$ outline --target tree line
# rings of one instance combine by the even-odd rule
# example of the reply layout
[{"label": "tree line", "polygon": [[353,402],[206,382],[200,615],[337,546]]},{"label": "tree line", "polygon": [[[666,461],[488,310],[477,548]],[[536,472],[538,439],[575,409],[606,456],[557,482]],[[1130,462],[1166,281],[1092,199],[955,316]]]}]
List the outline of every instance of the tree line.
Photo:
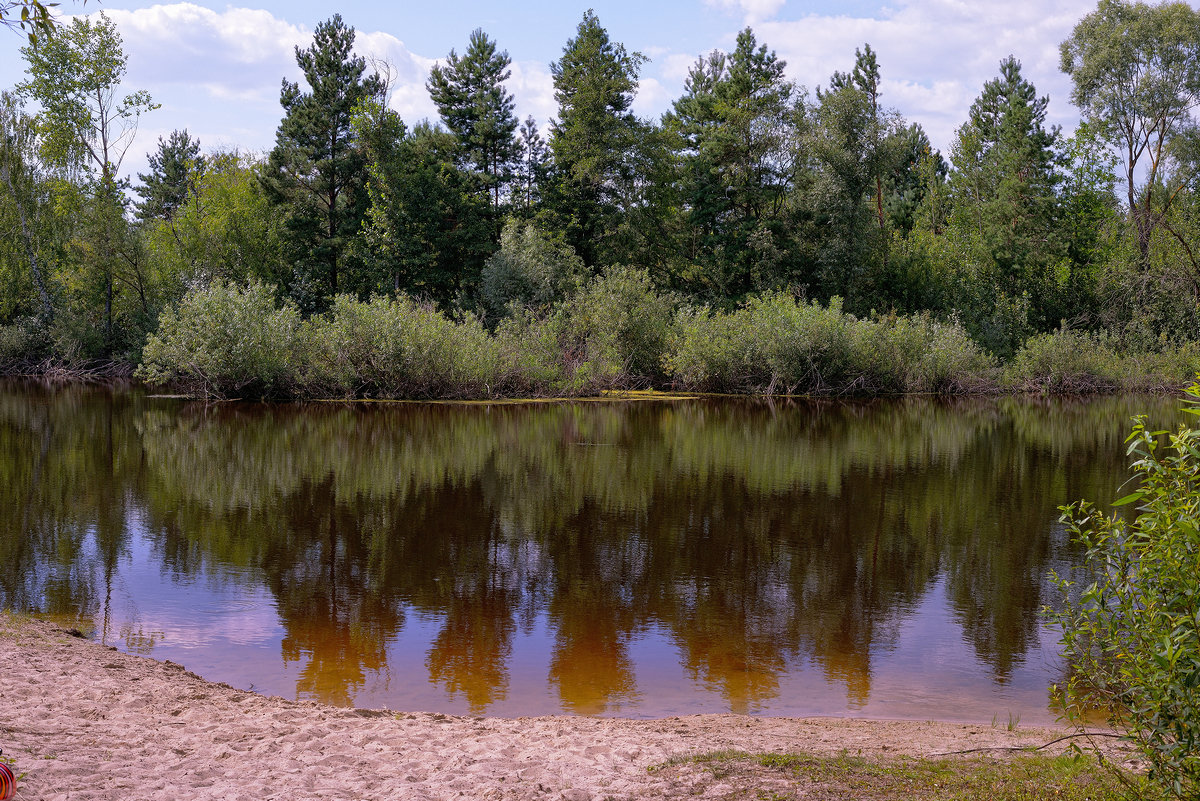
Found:
[{"label": "tree line", "polygon": [[[125,64],[119,32],[105,15],[83,18],[24,47],[28,75],[0,101],[0,227],[9,233],[0,244],[0,358],[12,364],[99,358],[136,365],[150,352],[213,347],[235,292],[270,287],[277,307],[305,321],[326,321],[382,298],[457,325],[478,325],[488,338],[508,330],[516,348],[545,347],[556,366],[591,358],[582,351],[617,320],[581,322],[580,296],[604,294],[619,274],[627,302],[663,310],[661,329],[616,342],[609,373],[646,382],[779,390],[780,374],[722,379],[713,363],[725,323],[750,326],[751,359],[767,360],[780,334],[816,336],[803,309],[835,310],[843,326],[918,320],[947,329],[970,365],[1048,358],[1046,370],[1078,368],[1097,352],[1139,359],[1169,352],[1171,379],[1200,367],[1200,210],[1195,179],[1200,158],[1193,109],[1200,98],[1200,14],[1185,4],[1102,0],[1061,45],[1061,68],[1071,77],[1082,123],[1072,137],[1047,123],[1047,102],[1010,55],[981,88],[945,155],[933,147],[924,129],[887,105],[879,59],[868,43],[812,92],[788,79],[783,61],[747,27],[729,52],[712,51],[693,64],[681,95],[658,120],[641,119],[631,111],[645,57],[614,40],[590,10],[550,67],[558,110],[546,129],[516,115],[507,53],[481,29],[432,69],[426,85],[440,119],[409,125],[390,107],[391,68],[354,53],[355,31],[338,14],[317,25],[311,45],[294,50],[304,81],[282,83],[276,144],[263,158],[235,150],[207,151],[184,129],[160,139],[135,187],[119,170],[140,116],[156,107],[146,92],[120,93]],[[709,339],[696,382],[670,367],[699,326]],[[166,309],[175,328],[203,328],[208,339],[172,339],[159,328]],[[821,389],[831,382],[796,380],[782,388]],[[184,319],[205,291],[207,316]],[[178,365],[158,364],[166,378]]]}]

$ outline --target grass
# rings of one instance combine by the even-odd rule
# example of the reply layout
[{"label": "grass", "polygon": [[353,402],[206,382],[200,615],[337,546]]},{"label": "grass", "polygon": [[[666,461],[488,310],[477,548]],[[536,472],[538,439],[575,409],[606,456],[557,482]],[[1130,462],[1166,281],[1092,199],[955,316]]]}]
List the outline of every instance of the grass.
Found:
[{"label": "grass", "polygon": [[698,779],[724,782],[738,789],[721,797],[777,800],[802,798],[817,801],[852,798],[867,801],[967,801],[980,798],[989,801],[1126,801],[1130,798],[1157,799],[1138,775],[1118,774],[1078,751],[1059,756],[1023,755],[1001,759],[983,757],[930,759],[898,758],[869,758],[846,755],[832,757],[801,754],[764,753],[754,754],[732,749],[677,757],[649,769],[653,771],[699,772]]}]

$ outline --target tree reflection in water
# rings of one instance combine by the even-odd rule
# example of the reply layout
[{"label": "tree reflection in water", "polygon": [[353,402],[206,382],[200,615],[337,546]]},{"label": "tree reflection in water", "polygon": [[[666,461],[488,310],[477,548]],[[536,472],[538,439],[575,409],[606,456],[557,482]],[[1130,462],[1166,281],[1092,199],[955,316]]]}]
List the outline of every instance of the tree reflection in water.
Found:
[{"label": "tree reflection in water", "polygon": [[[940,581],[967,649],[1001,686],[1039,644],[1039,608],[1051,599],[1044,576],[1050,567],[1069,568],[1076,557],[1056,523],[1056,506],[1076,497],[1111,498],[1124,476],[1123,432],[1130,415],[1149,410],[1166,424],[1174,417],[1172,399],[1112,398],[1081,401],[903,401],[846,403],[698,401],[532,405],[210,406],[147,397],[134,390],[7,383],[0,388],[0,605],[95,620],[103,638],[123,636],[127,648],[152,653],[164,640],[131,620],[111,621],[109,595],[136,538],[144,538],[163,572],[177,585],[205,581],[264,589],[275,602],[283,663],[297,665],[295,695],[350,705],[373,676],[410,686],[425,682],[479,714],[510,698],[515,640],[542,618],[553,635],[546,680],[564,710],[585,714],[637,710],[656,690],[640,684],[632,646],[651,632],[673,643],[679,668],[737,712],[759,712],[780,701],[782,677],[814,665],[841,692],[848,711],[870,703],[879,657],[897,647],[904,624]],[[389,675],[389,653],[413,615],[438,622],[424,655],[425,677]]]}]

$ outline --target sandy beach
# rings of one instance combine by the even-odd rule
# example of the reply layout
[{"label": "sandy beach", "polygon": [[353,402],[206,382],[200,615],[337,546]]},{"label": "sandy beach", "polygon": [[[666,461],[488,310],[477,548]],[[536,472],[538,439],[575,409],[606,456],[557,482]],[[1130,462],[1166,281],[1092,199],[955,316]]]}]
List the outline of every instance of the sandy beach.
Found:
[{"label": "sandy beach", "polygon": [[768,718],[710,715],[635,720],[558,716],[509,719],[458,717],[434,713],[346,709],[264,696],[204,680],[179,665],[126,654],[76,636],[51,623],[0,614],[0,747],[19,775],[17,799],[290,799],[592,799],[709,798],[745,797],[744,779],[720,778],[691,764],[648,771],[677,756],[730,748],[756,752],[927,756],[965,749],[1039,745],[1064,734],[1063,730],[930,722]]}]

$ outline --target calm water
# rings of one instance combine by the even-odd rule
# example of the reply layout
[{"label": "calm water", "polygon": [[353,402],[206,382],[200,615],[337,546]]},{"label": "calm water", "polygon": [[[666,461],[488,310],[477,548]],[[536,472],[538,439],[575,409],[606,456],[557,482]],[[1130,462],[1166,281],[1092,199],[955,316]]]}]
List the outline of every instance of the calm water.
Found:
[{"label": "calm water", "polygon": [[1057,523],[1057,505],[1079,497],[1112,500],[1126,476],[1123,442],[1130,415],[1143,410],[1165,426],[1179,420],[1174,399],[1106,398],[1085,402],[1023,400],[776,404],[719,400],[510,405],[208,406],[112,388],[56,388],[0,383],[0,606],[52,615],[122,649],[180,663],[208,678],[272,694],[369,707],[501,715],[567,713],[656,716],[705,711],[985,720],[1050,721],[1047,686],[1061,677],[1053,632],[1043,628],[1038,611],[1056,597],[1045,575],[1077,570],[1079,555]]}]

